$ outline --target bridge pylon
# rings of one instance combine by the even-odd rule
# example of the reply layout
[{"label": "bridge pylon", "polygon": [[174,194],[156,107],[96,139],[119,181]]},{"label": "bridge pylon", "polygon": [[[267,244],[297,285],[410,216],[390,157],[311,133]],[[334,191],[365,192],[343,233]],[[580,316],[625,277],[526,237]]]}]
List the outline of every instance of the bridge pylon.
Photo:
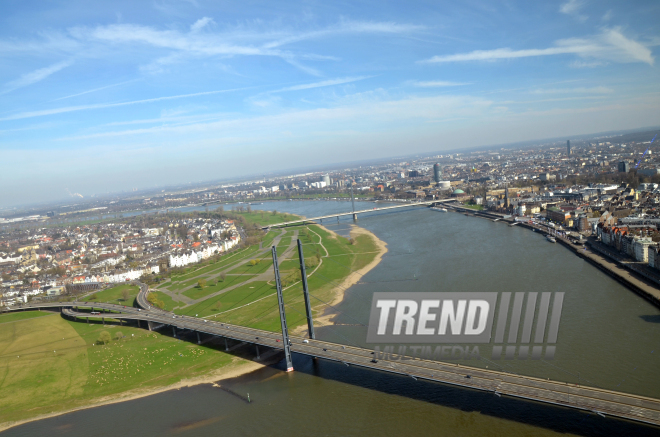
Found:
[{"label": "bridge pylon", "polygon": [[280,316],[283,341],[287,372],[290,372],[294,370],[292,362],[290,346],[290,342],[287,325],[281,284],[278,264],[276,247],[272,245],[272,251],[273,263],[278,300],[278,304]]},{"label": "bridge pylon", "polygon": [[299,256],[301,275],[303,290],[306,312],[309,338],[315,339],[312,314],[309,296],[307,278],[305,264],[305,260],[301,240],[297,239],[298,252]]}]

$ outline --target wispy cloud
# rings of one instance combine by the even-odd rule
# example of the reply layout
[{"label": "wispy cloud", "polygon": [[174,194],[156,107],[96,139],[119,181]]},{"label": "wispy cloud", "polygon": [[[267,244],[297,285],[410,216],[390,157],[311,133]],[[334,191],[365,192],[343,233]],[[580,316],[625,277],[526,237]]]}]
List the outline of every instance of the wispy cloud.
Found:
[{"label": "wispy cloud", "polygon": [[421,87],[448,87],[459,86],[470,85],[471,83],[460,82],[444,81],[411,81],[410,84],[414,86]]},{"label": "wispy cloud", "polygon": [[367,79],[374,76],[362,76],[358,77],[350,77],[333,79],[312,83],[298,85],[287,87],[272,91],[274,93],[281,92],[294,91],[305,90],[315,88],[324,87],[343,84],[354,82],[362,80]]},{"label": "wispy cloud", "polygon": [[71,65],[73,61],[64,61],[24,74],[18,78],[5,84],[0,94],[5,94],[19,88],[25,87],[43,80],[55,73]]},{"label": "wispy cloud", "polygon": [[425,63],[438,63],[472,61],[493,61],[503,59],[508,59],[569,54],[573,54],[586,58],[600,59],[623,63],[642,62],[653,66],[654,60],[651,50],[644,45],[623,35],[618,27],[604,30],[601,34],[591,38],[575,38],[558,40],[553,47],[538,49],[529,49],[513,50],[509,48],[500,48],[492,50],[478,50],[466,53],[436,56],[420,62]]},{"label": "wispy cloud", "polygon": [[88,110],[110,108],[124,106],[170,100],[216,94],[249,89],[254,87],[245,87],[247,88],[228,89],[180,95],[159,97],[155,98],[138,100],[125,102],[84,105],[64,107],[45,110],[25,112],[17,113],[6,117],[0,118],[0,121],[5,121],[23,119],[79,111]]},{"label": "wispy cloud", "polygon": [[575,68],[593,68],[601,66],[606,65],[606,63],[601,61],[589,61],[575,60],[569,64],[570,67]]},{"label": "wispy cloud", "polygon": [[129,83],[136,81],[134,80],[129,80],[131,81],[126,81],[119,83],[105,86],[89,90],[74,94],[58,98],[51,101],[51,102],[58,101],[83,95],[87,94],[92,93],[106,89],[111,88]]},{"label": "wispy cloud", "polygon": [[561,5],[559,11],[564,14],[570,15],[574,17],[580,21],[586,21],[589,17],[579,13],[585,3],[584,0],[569,0]]},{"label": "wispy cloud", "polygon": [[399,34],[417,32],[425,29],[424,26],[405,24],[401,24],[393,22],[378,22],[356,21],[343,20],[337,24],[321,29],[311,31],[295,32],[264,44],[263,48],[274,48],[293,43],[305,40],[314,39],[326,36],[338,34],[372,33],[395,34]]},{"label": "wispy cloud", "polygon": [[209,17],[203,17],[195,22],[191,27],[191,31],[193,32],[197,32],[201,30],[208,25],[208,24],[213,23],[213,19]]},{"label": "wispy cloud", "polygon": [[587,87],[565,88],[536,89],[530,92],[534,94],[610,94],[614,92],[614,90],[610,88],[601,86],[597,87]]}]

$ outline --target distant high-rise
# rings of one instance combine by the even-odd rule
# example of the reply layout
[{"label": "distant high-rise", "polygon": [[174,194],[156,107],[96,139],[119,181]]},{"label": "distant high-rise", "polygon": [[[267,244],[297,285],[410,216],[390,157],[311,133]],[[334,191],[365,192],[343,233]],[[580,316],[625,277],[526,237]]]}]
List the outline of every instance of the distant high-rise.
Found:
[{"label": "distant high-rise", "polygon": [[321,176],[320,180],[323,182],[325,182],[326,186],[330,186],[331,183],[330,178],[328,174]]},{"label": "distant high-rise", "polygon": [[439,163],[435,163],[433,167],[434,173],[434,179],[435,183],[439,183],[441,181],[442,173]]},{"label": "distant high-rise", "polygon": [[624,161],[622,161],[618,163],[618,171],[624,173],[628,173],[629,171],[629,163]]},{"label": "distant high-rise", "polygon": [[567,140],[567,156],[571,155],[571,149],[570,140]]}]

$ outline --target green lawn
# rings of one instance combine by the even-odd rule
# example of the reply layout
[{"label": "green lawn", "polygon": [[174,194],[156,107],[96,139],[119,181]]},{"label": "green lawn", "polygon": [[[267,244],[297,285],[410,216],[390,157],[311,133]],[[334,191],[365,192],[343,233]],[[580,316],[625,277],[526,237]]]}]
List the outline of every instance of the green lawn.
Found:
[{"label": "green lawn", "polygon": [[29,319],[51,315],[53,315],[53,312],[39,311],[20,311],[16,312],[12,312],[0,315],[0,324],[14,322]]},{"label": "green lawn", "polygon": [[[128,284],[123,284],[91,294],[82,299],[82,301],[91,302],[96,302],[109,303],[128,306],[134,306],[136,298],[139,292],[139,287]],[[122,294],[123,290],[128,290],[129,296],[128,300],[124,301]]]},{"label": "green lawn", "polygon": [[167,310],[168,311],[172,311],[180,305],[180,303],[179,302],[175,302],[170,296],[160,291],[151,291],[151,294],[155,294],[158,299],[162,301],[163,301],[164,305],[163,309]]},{"label": "green lawn", "polygon": [[274,286],[263,281],[256,281],[244,284],[234,289],[214,297],[205,300],[192,306],[176,310],[176,314],[183,314],[191,316],[199,315],[201,317],[212,315],[251,302],[275,291]]},{"label": "green lawn", "polygon": [[[351,245],[347,239],[336,235],[312,224],[308,238],[301,233],[301,241],[305,241],[304,251],[307,258],[311,258],[317,251],[323,256],[321,265],[315,274],[308,278],[313,307],[314,315],[320,315],[328,307],[319,300],[327,302],[333,299],[342,280],[352,272],[365,266],[374,259],[377,246],[369,235],[359,235],[356,239],[356,244]],[[280,331],[280,324],[274,285],[255,282],[249,284],[253,289],[243,286],[200,303],[184,311],[189,315],[197,314],[201,317],[211,315],[215,318],[229,323],[274,331]],[[302,294],[302,286],[298,283],[284,290],[284,297],[287,308],[287,320],[290,330],[306,324],[305,310]],[[298,259],[282,260],[280,264],[282,278],[299,270]],[[325,257],[326,253],[319,243],[321,239],[331,257]],[[229,309],[243,306],[235,311],[225,312]],[[308,274],[314,269],[309,267]]]},{"label": "green lawn", "polygon": [[[0,423],[32,418],[41,415],[90,405],[96,400],[110,397],[130,390],[155,388],[169,385],[184,379],[209,373],[240,359],[205,346],[200,346],[134,327],[107,326],[68,321],[57,315],[51,317],[39,317],[26,322],[15,321],[10,323],[20,323],[20,329],[0,328],[0,375]],[[114,339],[117,332],[121,332],[125,337],[104,346],[94,345],[101,331],[108,331]]]}]

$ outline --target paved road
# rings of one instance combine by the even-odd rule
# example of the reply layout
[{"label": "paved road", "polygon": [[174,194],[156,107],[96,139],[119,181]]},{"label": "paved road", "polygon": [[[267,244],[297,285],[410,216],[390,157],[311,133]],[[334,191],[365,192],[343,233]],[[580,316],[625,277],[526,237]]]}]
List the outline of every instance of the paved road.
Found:
[{"label": "paved road", "polygon": [[[610,415],[660,426],[660,400],[646,397],[578,385],[559,382],[442,362],[413,358],[403,361],[377,358],[369,349],[355,347],[295,336],[290,336],[292,352],[358,366],[407,376],[417,379],[423,379],[491,392],[495,395],[507,395]],[[63,314],[68,317],[85,319],[90,317],[89,313],[80,311],[73,308],[102,308],[109,311],[122,311],[106,315],[113,318],[140,320],[173,326],[177,329],[184,329],[282,350],[282,334],[186,316],[179,316],[151,307],[146,298],[149,291],[146,285],[142,284],[137,301],[140,308],[127,308],[119,305],[84,302],[66,302],[28,305],[24,308],[62,307]]]}]

